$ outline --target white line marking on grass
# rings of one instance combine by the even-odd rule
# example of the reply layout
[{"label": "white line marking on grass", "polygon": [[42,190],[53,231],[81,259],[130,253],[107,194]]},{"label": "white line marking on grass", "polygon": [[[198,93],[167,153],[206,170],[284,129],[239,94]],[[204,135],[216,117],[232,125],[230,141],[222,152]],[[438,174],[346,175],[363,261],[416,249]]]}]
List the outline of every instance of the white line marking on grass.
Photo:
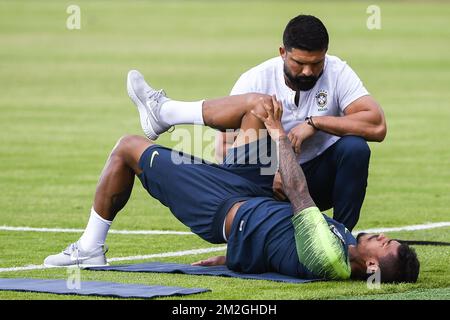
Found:
[{"label": "white line marking on grass", "polygon": [[[141,260],[155,258],[169,257],[173,257],[189,255],[195,255],[205,253],[221,251],[226,249],[226,246],[220,246],[222,247],[217,247],[196,249],[180,251],[145,255],[133,256],[124,257],[108,258],[108,262],[126,261]],[[7,272],[23,271],[48,269],[55,268],[60,268],[58,267],[50,267],[42,265],[27,265],[29,266],[4,268],[0,268],[0,273]]]},{"label": "white line marking on grass", "polygon": [[[162,253],[146,255],[110,258],[107,260],[111,262],[122,261],[142,260],[154,258],[183,256],[186,255],[191,255],[226,250],[226,246],[198,249]],[[378,228],[354,231],[352,232],[355,234],[362,232],[372,233],[404,231],[413,231],[430,229],[446,227],[450,227],[450,222],[440,222],[436,223],[430,223],[418,225],[413,225],[400,227],[382,228]],[[58,229],[40,228],[18,227],[11,227],[3,226],[0,230],[11,231],[26,231],[49,232],[82,232],[85,230],[77,229]],[[137,234],[155,234],[154,232],[163,232],[158,234],[193,234],[189,232],[166,231],[144,230],[138,231],[116,230],[112,233]],[[5,272],[48,269],[53,267],[47,267],[43,265],[27,265],[29,266],[5,268],[0,268],[0,273]],[[22,230],[17,230],[19,228]]]},{"label": "white line marking on grass", "polygon": [[[436,223],[431,223],[398,227],[386,228],[378,228],[362,230],[356,230],[352,232],[355,234],[362,232],[371,233],[387,232],[404,231],[411,231],[431,229],[445,227],[450,227],[450,222],[438,222]],[[17,227],[7,226],[3,225],[5,226],[0,226],[0,231],[12,231],[35,232],[65,233],[83,233],[84,229],[56,228],[45,228],[23,227]],[[141,235],[195,235],[191,232],[187,232],[168,230],[117,230],[111,229],[108,234],[118,234]]]},{"label": "white line marking on grass", "polygon": [[[83,233],[85,229],[51,228],[44,228],[22,227],[0,226],[0,231],[12,231],[35,232],[41,232],[62,233]],[[135,234],[144,235],[167,235],[165,234],[174,235],[192,235],[195,233],[189,232],[176,231],[168,230],[116,230],[112,229],[107,233],[112,234],[122,234],[137,235]]]},{"label": "white line marking on grass", "polygon": [[413,231],[430,229],[446,227],[450,227],[450,222],[440,222],[436,223],[431,223],[416,225],[405,226],[401,227],[381,228],[377,228],[362,230],[354,231],[351,233],[356,234],[357,234],[361,232],[370,233],[382,233],[386,232],[407,231]]},{"label": "white line marking on grass", "polygon": [[1,268],[0,267],[0,272],[8,272],[21,271],[34,270],[47,269],[51,268],[43,265],[29,265],[27,266],[19,267]]}]

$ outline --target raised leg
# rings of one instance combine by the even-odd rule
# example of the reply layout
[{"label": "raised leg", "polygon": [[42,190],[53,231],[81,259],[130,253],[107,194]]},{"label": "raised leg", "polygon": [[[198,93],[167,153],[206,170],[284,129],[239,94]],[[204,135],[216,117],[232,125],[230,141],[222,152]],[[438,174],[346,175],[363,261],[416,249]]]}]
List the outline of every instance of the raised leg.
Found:
[{"label": "raised leg", "polygon": [[262,109],[262,99],[266,99],[266,101],[271,103],[270,96],[262,94],[253,93],[251,94],[245,94],[207,100],[204,101],[202,106],[203,120],[206,126],[223,131],[230,129],[242,129],[242,120],[246,117],[257,119],[254,123],[256,128],[264,127],[260,121],[249,112],[253,109],[258,108]]},{"label": "raised leg", "polygon": [[266,115],[266,113],[263,107],[263,103],[272,103],[271,97],[263,94],[252,93],[248,94],[238,95],[215,99],[205,100],[202,107],[204,124],[210,127],[223,131],[230,129],[239,129],[239,133],[235,140],[234,146],[237,146],[249,143],[260,138],[262,134],[266,135],[265,127],[263,123],[250,112],[252,111]]},{"label": "raised leg", "polygon": [[249,112],[253,109],[261,111],[265,116],[265,111],[262,106],[261,99],[266,99],[268,103],[271,103],[271,96],[255,93],[231,96],[223,98],[194,102],[178,101],[168,98],[163,90],[155,90],[145,81],[143,75],[136,70],[132,70],[128,73],[127,80],[127,89],[130,97],[138,110],[143,131],[148,138],[153,140],[157,139],[160,134],[168,130],[171,126],[181,124],[203,124],[222,131],[229,129],[239,129],[244,130],[248,128],[257,129],[263,128],[262,123]]}]

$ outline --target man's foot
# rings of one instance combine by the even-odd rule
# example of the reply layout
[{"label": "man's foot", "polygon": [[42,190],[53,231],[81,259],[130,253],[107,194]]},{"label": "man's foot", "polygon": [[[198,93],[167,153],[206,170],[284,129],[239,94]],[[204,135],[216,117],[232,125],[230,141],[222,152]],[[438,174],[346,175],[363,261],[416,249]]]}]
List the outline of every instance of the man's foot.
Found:
[{"label": "man's foot", "polygon": [[151,140],[156,140],[160,134],[168,130],[171,126],[161,120],[159,115],[162,104],[169,100],[163,90],[158,91],[150,87],[145,81],[141,73],[135,70],[131,70],[128,74],[127,79],[127,88],[128,94],[137,107],[139,112],[141,125],[145,135]]},{"label": "man's foot", "polygon": [[81,266],[85,267],[92,266],[104,266],[108,265],[105,255],[109,248],[106,245],[94,250],[89,252],[85,251],[80,247],[78,242],[76,242],[71,244],[62,252],[58,254],[48,256],[44,261],[44,265],[47,266],[59,267],[66,266]]}]

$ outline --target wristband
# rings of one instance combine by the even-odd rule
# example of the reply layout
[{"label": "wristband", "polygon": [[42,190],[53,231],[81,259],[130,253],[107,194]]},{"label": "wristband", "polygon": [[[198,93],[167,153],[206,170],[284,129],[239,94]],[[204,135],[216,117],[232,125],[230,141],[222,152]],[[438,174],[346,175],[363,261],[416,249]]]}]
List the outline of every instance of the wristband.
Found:
[{"label": "wristband", "polygon": [[312,118],[314,117],[311,116],[309,116],[305,118],[305,121],[307,121],[307,124],[311,126],[316,130],[320,130],[320,129],[316,127],[314,123]]}]

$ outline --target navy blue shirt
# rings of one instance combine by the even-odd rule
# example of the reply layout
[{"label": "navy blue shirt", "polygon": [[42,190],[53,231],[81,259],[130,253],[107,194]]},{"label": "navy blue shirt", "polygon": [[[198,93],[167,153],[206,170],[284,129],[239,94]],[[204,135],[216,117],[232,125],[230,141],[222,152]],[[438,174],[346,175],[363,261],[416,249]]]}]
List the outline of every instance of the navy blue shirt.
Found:
[{"label": "navy blue shirt", "polygon": [[[253,273],[276,272],[304,279],[314,279],[319,278],[299,262],[294,234],[294,228],[292,223],[293,211],[290,203],[277,201],[272,198],[264,197],[258,197],[245,201],[238,210],[234,219],[231,232],[229,236],[227,251],[227,265],[229,269],[240,272]],[[348,256],[348,245],[356,245],[356,240],[350,232],[341,224],[325,215],[324,216],[330,229],[340,241],[347,256]]]}]

